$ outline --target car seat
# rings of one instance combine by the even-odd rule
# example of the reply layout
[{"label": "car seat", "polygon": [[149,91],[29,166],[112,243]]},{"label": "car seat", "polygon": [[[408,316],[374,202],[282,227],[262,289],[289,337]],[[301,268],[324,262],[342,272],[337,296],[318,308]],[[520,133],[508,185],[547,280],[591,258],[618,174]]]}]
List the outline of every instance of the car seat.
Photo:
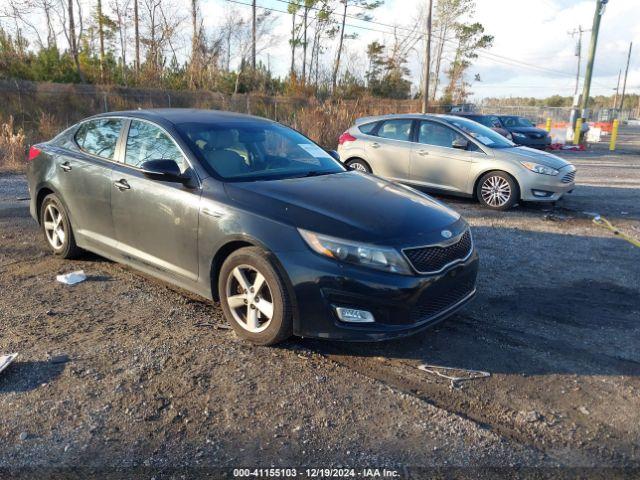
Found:
[{"label": "car seat", "polygon": [[233,131],[229,130],[220,130],[211,135],[210,141],[205,144],[202,148],[205,157],[208,163],[223,177],[232,177],[244,174],[250,172],[250,168],[241,155],[231,149],[236,143]]}]

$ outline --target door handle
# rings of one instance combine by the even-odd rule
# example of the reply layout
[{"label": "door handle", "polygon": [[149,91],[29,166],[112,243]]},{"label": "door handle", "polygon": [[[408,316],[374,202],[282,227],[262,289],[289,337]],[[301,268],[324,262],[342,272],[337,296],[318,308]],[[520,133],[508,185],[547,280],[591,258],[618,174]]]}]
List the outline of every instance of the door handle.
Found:
[{"label": "door handle", "polygon": [[70,162],[66,161],[60,165],[61,169],[66,172],[70,171],[72,168]]},{"label": "door handle", "polygon": [[121,179],[121,180],[114,182],[114,186],[115,186],[121,191],[127,190],[131,188],[127,181],[125,179]]},{"label": "door handle", "polygon": [[427,150],[419,150],[417,153],[422,156],[426,156],[430,154],[429,153]]},{"label": "door handle", "polygon": [[380,144],[378,143],[374,143],[370,146],[372,146],[372,148],[380,148]]}]

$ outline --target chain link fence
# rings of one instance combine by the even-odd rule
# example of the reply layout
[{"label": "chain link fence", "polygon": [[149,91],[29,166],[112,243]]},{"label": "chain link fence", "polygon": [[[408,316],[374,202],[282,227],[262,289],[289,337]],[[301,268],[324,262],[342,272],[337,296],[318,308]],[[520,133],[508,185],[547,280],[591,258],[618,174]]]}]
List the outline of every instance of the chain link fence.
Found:
[{"label": "chain link fence", "polygon": [[[409,113],[420,112],[420,100],[400,100],[369,98],[354,100],[319,100],[315,98],[274,96],[247,94],[228,95],[221,92],[130,88],[132,87],[46,83],[12,80],[0,80],[0,120],[13,117],[15,126],[23,129],[30,143],[50,138],[64,128],[84,118],[101,112],[155,108],[190,108],[223,110],[256,115],[272,119],[291,126],[301,131],[325,147],[334,148],[340,134],[352,125],[357,117],[395,113]],[[495,106],[466,104],[462,106],[434,105],[429,109],[433,113],[449,113],[455,106],[457,110],[493,114],[516,115],[525,117],[539,124],[544,124],[549,117],[554,124],[566,122],[570,119],[570,107],[544,107],[499,105]],[[616,112],[609,109],[591,111],[588,121],[605,122],[611,121],[616,113],[622,121],[631,117],[631,111]]]},{"label": "chain link fence", "polygon": [[14,123],[25,131],[32,142],[49,138],[58,131],[84,118],[102,112],[157,108],[190,108],[222,110],[255,115],[272,119],[298,128],[322,144],[335,143],[339,135],[352,124],[356,117],[392,113],[406,113],[419,111],[419,101],[374,99],[323,101],[314,98],[269,96],[246,94],[227,95],[220,92],[129,88],[130,87],[46,83],[12,80],[0,80],[0,117],[5,118],[13,117]]}]

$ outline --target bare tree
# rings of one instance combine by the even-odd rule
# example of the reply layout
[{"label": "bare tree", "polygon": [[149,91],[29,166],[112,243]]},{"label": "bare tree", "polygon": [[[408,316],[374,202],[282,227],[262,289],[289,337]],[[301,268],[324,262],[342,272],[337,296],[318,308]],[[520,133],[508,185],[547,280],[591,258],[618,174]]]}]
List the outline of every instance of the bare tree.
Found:
[{"label": "bare tree", "polygon": [[100,53],[100,76],[101,82],[104,82],[104,61],[105,57],[104,40],[104,19],[102,9],[102,0],[97,0],[97,17],[99,37]]},{"label": "bare tree", "polygon": [[303,33],[302,46],[303,50],[302,69],[302,82],[306,84],[307,78],[307,58],[308,36],[308,22],[309,10],[316,4],[315,0],[304,0],[303,19]]},{"label": "bare tree", "polygon": [[348,15],[348,7],[351,6],[360,8],[360,10],[352,17],[364,20],[370,20],[371,16],[365,12],[374,10],[383,4],[383,0],[339,0],[343,4],[343,8],[338,47],[335,59],[332,77],[332,92],[335,92],[340,65],[341,57],[344,45],[344,41],[347,37],[345,34],[346,19]]},{"label": "bare tree", "polygon": [[434,10],[435,35],[437,43],[433,60],[434,64],[434,86],[432,94],[432,100],[436,100],[437,90],[439,85],[442,61],[445,53],[447,44],[454,44],[456,32],[456,24],[463,15],[472,16],[475,10],[475,0],[437,0]]},{"label": "bare tree", "polygon": [[140,71],[140,46],[139,23],[139,7],[138,0],[134,0],[134,23],[135,45],[135,70],[138,75]]},{"label": "bare tree", "polygon": [[[26,1],[8,0],[8,2],[0,11],[0,17],[4,17],[12,19],[16,26],[16,32],[20,31],[20,25],[25,26],[35,37],[38,48],[49,48],[55,44],[55,38],[51,21],[51,12],[52,4],[51,0],[30,0]],[[46,44],[43,40],[41,34],[41,28],[37,21],[37,11],[42,9],[45,16],[47,27],[47,37]]]},{"label": "bare tree", "polygon": [[[239,60],[240,67],[237,72],[234,93],[238,93],[241,76],[244,74],[243,68],[246,64],[250,64],[250,60],[253,50],[253,23],[251,19],[236,19],[235,34],[234,38],[235,42],[234,50]],[[271,15],[271,11],[266,10],[256,16],[256,37],[261,39],[260,43],[256,45],[256,56],[274,45],[277,39],[272,33],[276,19]]]},{"label": "bare tree", "polygon": [[290,77],[293,79],[295,76],[295,55],[296,49],[300,41],[299,34],[298,36],[299,28],[296,20],[297,14],[301,6],[300,3],[301,0],[291,0],[288,5],[288,13],[290,13],[292,17],[291,34],[289,41],[291,49],[291,54]]},{"label": "bare tree", "polygon": [[251,60],[252,70],[255,71],[256,67],[256,55],[257,33],[257,11],[256,0],[252,0],[252,51]]},{"label": "bare tree", "polygon": [[143,73],[149,83],[161,84],[168,51],[171,51],[171,58],[177,61],[177,54],[174,44],[174,40],[182,24],[186,19],[178,5],[170,0],[142,0],[143,16],[145,32],[141,37],[141,42],[146,48],[146,58]]},{"label": "bare tree", "polygon": [[120,46],[120,57],[121,71],[123,79],[126,85],[127,79],[126,71],[127,61],[127,42],[128,40],[127,31],[129,24],[128,18],[130,13],[130,6],[131,0],[111,0],[110,7],[115,14]]},{"label": "bare tree", "polygon": [[[65,29],[65,34],[69,43],[70,50],[75,63],[78,75],[82,83],[86,83],[86,79],[80,65],[79,57],[78,44],[76,34],[76,30],[74,14],[73,0],[67,0],[68,29]],[[78,14],[79,18],[79,23],[81,23],[82,16],[80,10]],[[82,32],[82,26],[78,34],[78,38],[81,36]]]},{"label": "bare tree", "polygon": [[309,81],[313,75],[314,81],[314,85],[317,89],[319,83],[320,65],[320,55],[327,49],[323,45],[322,39],[326,38],[333,38],[338,31],[336,23],[332,16],[333,10],[329,0],[322,0],[316,11],[314,20],[315,24],[311,54],[309,73]]}]

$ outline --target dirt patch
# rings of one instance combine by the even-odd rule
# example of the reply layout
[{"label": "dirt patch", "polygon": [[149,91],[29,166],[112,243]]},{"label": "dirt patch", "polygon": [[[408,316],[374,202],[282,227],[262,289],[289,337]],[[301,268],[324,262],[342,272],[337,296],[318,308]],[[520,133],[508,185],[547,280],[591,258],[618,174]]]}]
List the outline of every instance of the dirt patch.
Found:
[{"label": "dirt patch", "polygon": [[[443,198],[470,220],[481,257],[478,299],[438,328],[399,342],[359,345],[293,340],[278,348],[253,348],[218,326],[225,324],[219,307],[94,255],[70,263],[48,256],[26,203],[17,199],[26,193],[23,177],[3,175],[0,179],[0,352],[19,352],[21,358],[0,375],[0,469],[91,467],[103,472],[109,469],[164,471],[169,468],[203,469],[277,465],[427,467],[591,466],[640,467],[640,251],[593,224],[583,210],[599,209],[628,232],[640,231],[639,177],[627,176],[636,183],[619,189],[600,179],[598,196],[586,185],[555,207],[526,206],[502,215],[485,211],[471,201]],[[489,371],[492,377],[456,384],[417,369],[423,363]],[[81,269],[87,273],[89,281],[70,287],[55,282],[55,275]],[[640,156],[608,160],[640,166]],[[580,176],[597,177],[589,168],[578,166]]]}]

